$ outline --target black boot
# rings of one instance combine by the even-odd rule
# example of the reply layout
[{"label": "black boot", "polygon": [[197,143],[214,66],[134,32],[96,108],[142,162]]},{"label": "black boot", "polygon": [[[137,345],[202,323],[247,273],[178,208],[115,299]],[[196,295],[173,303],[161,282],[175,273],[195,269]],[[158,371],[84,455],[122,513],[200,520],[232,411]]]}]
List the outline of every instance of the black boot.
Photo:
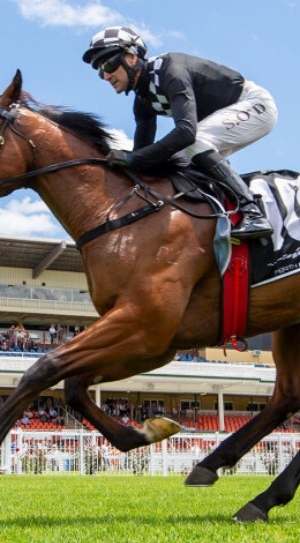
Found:
[{"label": "black boot", "polygon": [[[260,208],[255,201],[253,195],[239,175],[237,174],[226,160],[221,158],[215,151],[208,151],[194,156],[192,161],[196,167],[200,167],[203,172],[220,181],[226,185],[236,194],[239,201],[240,211],[243,216],[239,223],[232,228],[231,233],[232,237],[239,239],[251,239],[271,236],[273,233],[273,229],[269,222],[263,214]],[[215,160],[217,156],[219,160]]]}]

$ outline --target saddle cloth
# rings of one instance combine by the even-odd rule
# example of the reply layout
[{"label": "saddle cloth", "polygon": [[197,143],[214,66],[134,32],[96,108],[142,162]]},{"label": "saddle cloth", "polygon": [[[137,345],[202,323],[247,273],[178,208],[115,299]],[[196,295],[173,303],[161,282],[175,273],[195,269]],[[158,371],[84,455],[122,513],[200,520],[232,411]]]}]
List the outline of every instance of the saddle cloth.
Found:
[{"label": "saddle cloth", "polygon": [[[292,274],[300,272],[300,173],[289,170],[279,170],[277,171],[263,171],[248,173],[241,176],[254,194],[262,195],[261,201],[264,211],[274,230],[272,237],[252,240],[248,240],[251,266],[250,277],[250,286],[256,286],[281,279]],[[224,198],[212,179],[196,176],[188,177],[188,180],[176,177],[173,182],[177,190],[187,191],[186,197],[196,199],[204,199],[201,190],[204,186],[204,192],[211,191],[223,204]],[[229,265],[231,255],[230,229],[223,225],[217,225],[215,241],[215,255],[222,276]],[[195,183],[200,187],[199,191],[195,190]],[[187,188],[187,182],[191,184]]]}]

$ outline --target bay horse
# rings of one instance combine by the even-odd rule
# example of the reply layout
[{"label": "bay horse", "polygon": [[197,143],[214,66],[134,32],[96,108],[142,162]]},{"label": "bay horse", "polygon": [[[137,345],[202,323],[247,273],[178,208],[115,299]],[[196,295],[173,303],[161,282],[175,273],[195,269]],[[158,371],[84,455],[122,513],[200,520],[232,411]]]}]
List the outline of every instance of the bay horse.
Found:
[{"label": "bay horse", "polygon": [[[22,412],[38,394],[64,379],[66,403],[86,417],[118,450],[125,451],[163,439],[179,430],[178,425],[166,418],[151,418],[142,429],[124,426],[103,412],[91,399],[87,389],[93,384],[119,380],[160,367],[170,362],[178,350],[216,345],[220,334],[220,320],[222,283],[213,248],[216,220],[199,220],[198,213],[207,218],[212,216],[212,206],[206,202],[187,201],[188,214],[171,205],[162,205],[163,199],[173,200],[174,189],[168,177],[146,178],[151,188],[145,183],[134,187],[126,172],[108,169],[105,159],[111,143],[107,132],[92,115],[29,105],[27,93],[22,90],[22,75],[19,69],[0,98],[0,197],[6,196],[18,188],[29,188],[37,192],[73,239],[82,241],[82,259],[91,298],[100,318],[69,342],[45,354],[26,371],[18,385],[0,409],[0,441],[1,443]],[[186,486],[210,486],[218,479],[218,468],[233,466],[260,440],[300,408],[300,275],[296,273],[277,282],[277,288],[271,283],[251,289],[246,337],[272,332],[272,351],[277,370],[274,393],[265,409],[239,430],[230,436],[192,470],[186,481]],[[300,451],[267,490],[252,499],[232,517],[237,521],[267,520],[271,507],[285,504],[293,498],[300,481]],[[128,219],[124,227],[119,220],[123,215]],[[158,190],[162,198],[154,197]]]}]

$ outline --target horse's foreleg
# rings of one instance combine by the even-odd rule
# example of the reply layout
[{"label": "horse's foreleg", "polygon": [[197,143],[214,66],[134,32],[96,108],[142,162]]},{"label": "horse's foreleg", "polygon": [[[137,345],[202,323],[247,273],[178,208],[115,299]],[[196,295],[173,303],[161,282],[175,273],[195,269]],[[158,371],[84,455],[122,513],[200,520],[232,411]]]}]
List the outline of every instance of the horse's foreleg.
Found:
[{"label": "horse's foreleg", "polygon": [[[143,321],[143,329],[140,324],[141,318],[140,314],[142,310],[138,306],[123,304],[125,305],[110,311],[107,316],[95,322],[86,330],[77,336],[70,342],[57,348],[43,356],[26,371],[17,387],[0,409],[0,443],[22,412],[42,390],[48,389],[59,382],[76,376],[82,378],[84,383],[88,382],[109,382],[119,380],[142,372],[149,371],[172,360],[173,351],[167,349],[175,325],[171,326],[166,339],[166,328],[160,325],[164,315],[156,318],[155,328],[149,324],[153,316],[153,309],[149,310],[148,320]],[[179,430],[179,426],[166,424],[167,428],[158,428],[159,424],[155,419],[149,426],[142,437],[136,432],[132,447],[136,447],[146,439],[148,443],[161,439]],[[94,412],[94,420],[104,430],[109,419],[103,417],[97,422],[97,416]],[[114,427],[110,424],[107,430],[113,438],[114,430],[118,433],[119,426]],[[86,409],[88,419],[91,409],[89,402],[85,400]],[[144,310],[143,315],[148,312]],[[128,305],[130,310],[128,315]]]},{"label": "horse's foreleg", "polygon": [[117,448],[123,452],[126,452],[132,449],[150,444],[167,438],[180,430],[180,425],[170,419],[164,418],[154,418],[146,420],[141,430],[132,426],[124,426],[101,410],[92,400],[82,379],[77,377],[65,379],[65,394],[67,404],[77,410],[86,418]]},{"label": "horse's foreleg", "polygon": [[21,417],[23,412],[33,400],[35,400],[40,392],[54,385],[57,381],[53,365],[51,363],[43,362],[48,356],[47,354],[32,365],[25,373],[16,388],[2,405],[0,412],[0,443],[1,443],[16,421]]},{"label": "horse's foreleg", "polygon": [[279,403],[270,401],[267,407],[260,413],[244,426],[222,442],[213,452],[202,461],[196,465],[186,480],[186,486],[210,486],[218,480],[217,470],[222,467],[233,467],[242,457],[247,452],[261,439],[269,433],[287,418],[288,410],[283,410]]}]

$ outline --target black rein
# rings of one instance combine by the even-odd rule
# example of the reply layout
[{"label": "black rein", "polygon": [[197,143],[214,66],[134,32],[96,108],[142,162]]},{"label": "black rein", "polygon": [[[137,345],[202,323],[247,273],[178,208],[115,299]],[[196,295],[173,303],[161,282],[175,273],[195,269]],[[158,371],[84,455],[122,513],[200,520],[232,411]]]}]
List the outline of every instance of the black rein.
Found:
[{"label": "black rein", "polygon": [[[124,201],[125,201],[134,193],[149,204],[117,219],[107,219],[104,223],[92,229],[79,237],[76,242],[76,246],[80,251],[85,244],[93,240],[103,234],[126,225],[130,224],[159,210],[166,204],[167,204],[197,219],[212,219],[220,217],[224,213],[214,213],[210,215],[199,215],[181,206],[172,199],[166,198],[152,189],[145,183],[138,178],[131,170],[123,170],[134,183],[134,189]],[[75,159],[58,163],[34,170],[15,176],[0,180],[0,186],[14,182],[25,181],[47,173],[52,173],[67,168],[85,164],[94,165],[101,165],[107,164],[107,158],[94,158]],[[4,144],[4,131],[8,127],[18,135],[24,138],[25,137],[14,129],[13,124],[16,117],[18,105],[14,104],[10,112],[0,107],[0,116],[5,120],[0,136],[0,146]],[[27,140],[33,149],[36,147],[31,140]],[[149,199],[149,195],[155,198],[154,202]],[[123,202],[113,207],[119,207]],[[138,190],[142,189],[143,195]]]}]

